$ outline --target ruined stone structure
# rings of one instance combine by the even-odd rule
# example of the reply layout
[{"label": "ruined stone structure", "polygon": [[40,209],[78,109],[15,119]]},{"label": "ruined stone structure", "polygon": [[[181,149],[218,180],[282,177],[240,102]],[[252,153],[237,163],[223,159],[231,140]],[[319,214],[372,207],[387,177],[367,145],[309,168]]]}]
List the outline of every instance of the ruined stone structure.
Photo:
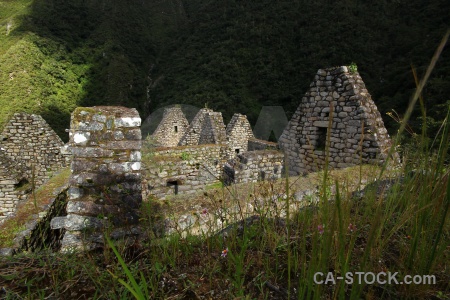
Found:
[{"label": "ruined stone structure", "polygon": [[281,178],[283,169],[284,155],[282,152],[274,150],[260,150],[256,151],[252,151],[237,155],[237,157],[228,161],[224,166],[224,181],[226,184],[255,182],[262,180],[273,180]]},{"label": "ruined stone structure", "polygon": [[59,137],[41,116],[33,114],[20,113],[16,113],[10,121],[6,125],[1,135],[0,147],[4,150],[6,155],[12,160],[25,172],[27,180],[31,182],[33,176],[37,187],[50,178],[54,172],[66,166],[66,159],[61,153],[61,148],[64,144]]},{"label": "ruined stone structure", "polygon": [[228,145],[231,153],[229,156],[230,158],[237,154],[245,152],[248,150],[248,140],[254,137],[250,124],[248,121],[246,116],[241,114],[235,113],[226,128],[226,132]]},{"label": "ruined stone structure", "polygon": [[[360,76],[357,72],[349,72],[348,68],[344,66],[327,69],[320,69],[309,89],[306,93],[292,118],[285,129],[279,141],[280,146],[285,152],[290,174],[295,175],[315,171],[323,167],[326,160],[326,148],[329,141],[329,166],[333,168],[342,168],[362,163],[380,164],[386,159],[386,154],[391,143],[380,114],[377,109]],[[328,142],[326,136],[330,137]]]},{"label": "ruined stone structure", "polygon": [[[248,151],[249,147],[254,150],[277,149],[277,144],[255,139],[246,115],[234,114],[226,129],[221,113],[215,112],[207,108],[203,108],[197,113],[177,147],[165,148],[154,148],[154,153],[152,158],[146,161],[145,172],[144,196],[153,195],[159,198],[164,198],[169,195],[181,193],[192,193],[204,188],[209,185],[216,184],[223,180],[223,168],[226,161]],[[258,157],[264,157],[264,164],[274,164],[265,166],[271,170],[263,170],[255,173],[253,161],[247,166],[241,168],[249,169],[244,172],[237,171],[236,175],[228,176],[229,182],[236,178],[238,182],[249,182],[264,179],[265,172],[274,173],[276,177],[281,175],[281,167],[274,167],[277,159],[277,166],[281,164],[283,155],[272,155],[267,162],[266,152],[261,152]],[[173,125],[175,121],[167,121],[169,117],[163,119],[154,135],[160,135],[158,128],[162,128],[168,123]],[[175,117],[176,113],[168,109],[167,116]],[[235,166],[235,162],[230,162],[227,166]],[[169,132],[168,139],[173,139]]]},{"label": "ruined stone structure", "polygon": [[279,147],[277,143],[267,141],[255,138],[250,138],[248,141],[248,151],[265,150],[279,150]]},{"label": "ruined stone structure", "polygon": [[50,178],[53,174],[68,165],[68,157],[61,152],[61,149],[64,145],[62,141],[41,116],[32,114],[20,113],[16,113],[6,125],[0,137],[0,222],[15,212],[19,202],[25,200],[31,190],[33,185],[37,188]]},{"label": "ruined stone structure", "polygon": [[144,168],[145,185],[144,196],[152,195],[160,199],[163,199],[170,195],[193,193],[210,185],[219,183],[221,179],[223,165],[226,161],[227,149],[226,145],[198,145],[198,146],[167,148],[156,148],[152,158],[150,160],[146,160]]},{"label": "ruined stone structure", "polygon": [[186,133],[182,138],[178,145],[181,146],[193,146],[203,144],[226,144],[226,133],[222,115],[220,112],[215,112],[211,109],[203,108],[197,114],[194,118],[189,127]]},{"label": "ruined stone structure", "polygon": [[163,147],[174,147],[178,145],[181,139],[185,134],[189,125],[189,123],[184,114],[179,106],[172,106],[164,109],[163,118],[155,131],[152,135],[157,141],[158,146]]},{"label": "ruined stone structure", "polygon": [[90,108],[76,108],[71,117],[71,127],[69,135],[71,150],[73,157],[71,168],[72,172],[69,182],[67,216],[53,218],[51,224],[53,229],[66,229],[61,246],[63,251],[68,251],[72,249],[91,249],[103,244],[103,230],[110,226],[112,238],[136,233],[136,229],[132,226],[137,224],[139,219],[137,212],[142,200],[141,189],[141,133],[140,129],[141,121],[137,110],[120,107],[99,106]]},{"label": "ruined stone structure", "polygon": [[0,222],[7,217],[14,213],[19,202],[25,200],[28,192],[31,188],[26,177],[25,171],[14,161],[8,157],[4,151],[0,149]]}]

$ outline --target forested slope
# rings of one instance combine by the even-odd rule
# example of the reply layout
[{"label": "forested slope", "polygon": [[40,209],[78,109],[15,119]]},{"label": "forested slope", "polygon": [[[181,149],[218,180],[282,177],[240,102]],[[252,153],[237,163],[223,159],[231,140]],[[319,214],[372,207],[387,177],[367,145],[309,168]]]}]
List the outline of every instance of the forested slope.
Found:
[{"label": "forested slope", "polygon": [[[189,0],[129,1],[81,0],[68,1],[54,0],[0,1],[0,124],[4,123],[13,111],[39,112],[64,138],[64,129],[68,127],[70,112],[78,105],[121,105],[138,108],[143,118],[159,107],[174,103],[184,103],[203,107],[206,103],[209,107],[223,112],[227,121],[235,111],[247,114],[253,125],[262,105],[282,105],[290,118],[318,68],[355,63],[388,125],[393,131],[396,124],[383,113],[393,109],[402,114],[414,88],[411,64],[422,74],[449,24],[450,2],[446,0],[348,1],[281,1]],[[447,45],[425,90],[428,114],[437,121],[443,119],[444,105],[450,98],[450,51]],[[421,121],[415,118],[411,125],[418,127]],[[434,128],[437,123],[429,121]]]}]

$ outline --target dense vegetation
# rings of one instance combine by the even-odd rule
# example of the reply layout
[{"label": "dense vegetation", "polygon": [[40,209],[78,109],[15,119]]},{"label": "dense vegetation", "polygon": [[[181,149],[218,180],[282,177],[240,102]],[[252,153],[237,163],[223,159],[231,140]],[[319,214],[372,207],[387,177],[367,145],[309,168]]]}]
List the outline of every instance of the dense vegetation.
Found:
[{"label": "dense vegetation", "polygon": [[[234,112],[246,113],[254,125],[262,105],[282,105],[290,117],[318,68],[356,63],[360,72],[383,115],[392,109],[402,114],[415,86],[411,70],[412,63],[421,75],[449,24],[450,2],[446,0],[344,1],[338,3],[325,0],[254,1],[170,0],[155,1],[135,0],[124,1],[86,0],[63,1],[51,0],[0,0],[0,124],[4,123],[13,111],[39,112],[61,136],[65,136],[64,129],[68,127],[70,113],[77,105],[121,105],[138,108],[143,118],[159,107],[173,103],[184,103],[202,107],[207,103],[209,107],[223,112],[227,122]],[[443,119],[450,92],[450,50],[446,47],[424,92],[431,130]],[[417,129],[420,125],[420,118],[415,115],[410,124]],[[389,129],[395,130],[395,121],[385,117]]]}]

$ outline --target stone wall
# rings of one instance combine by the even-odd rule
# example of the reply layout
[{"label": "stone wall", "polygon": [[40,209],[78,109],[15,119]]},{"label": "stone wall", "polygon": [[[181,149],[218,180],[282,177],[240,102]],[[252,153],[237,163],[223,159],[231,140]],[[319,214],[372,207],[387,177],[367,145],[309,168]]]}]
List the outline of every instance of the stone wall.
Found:
[{"label": "stone wall", "polygon": [[199,145],[197,146],[184,146],[173,148],[156,148],[154,154],[149,158],[145,160],[144,167],[144,197],[152,195],[158,198],[163,199],[169,195],[194,193],[208,185],[220,182],[223,165],[226,159],[226,153],[227,149],[226,145]]},{"label": "stone wall", "polygon": [[254,138],[254,136],[249,122],[248,121],[246,116],[241,114],[235,113],[226,128],[226,132],[228,145],[230,153],[229,154],[229,158],[233,157],[237,154],[245,152],[248,150],[248,143],[249,139]]},{"label": "stone wall", "polygon": [[28,192],[32,189],[26,178],[25,171],[14,161],[7,156],[4,150],[0,150],[0,223],[7,217],[13,214],[16,210],[19,201],[25,200]]},{"label": "stone wall", "polygon": [[71,168],[72,172],[69,182],[67,216],[53,219],[51,225],[53,229],[66,229],[62,243],[62,251],[69,251],[75,249],[91,249],[102,245],[103,239],[103,230],[107,227],[113,227],[110,232],[113,237],[137,233],[133,226],[138,223],[139,217],[137,213],[142,200],[141,189],[141,152],[141,133],[140,129],[141,121],[137,110],[120,107],[99,106],[88,108],[79,107],[72,113],[69,140],[73,157]]},{"label": "stone wall", "polygon": [[284,155],[282,152],[271,150],[260,150],[258,151],[252,151],[237,155],[237,157],[230,160],[225,164],[223,174],[225,183],[228,184],[239,183],[256,182],[262,180],[280,179],[283,173]]},{"label": "stone wall", "polygon": [[181,146],[193,146],[203,144],[226,144],[226,133],[222,115],[220,112],[214,112],[213,110],[206,108],[202,108],[197,114],[194,118],[190,125],[185,134],[180,141],[178,145]]},{"label": "stone wall", "polygon": [[188,121],[184,114],[179,106],[172,106],[164,109],[163,117],[160,123],[155,131],[152,135],[156,140],[158,146],[163,147],[173,147],[177,146],[181,139],[185,134],[189,125]]},{"label": "stone wall", "polygon": [[315,77],[292,118],[279,140],[280,147],[285,151],[290,174],[295,175],[315,171],[322,168],[325,162],[325,151],[328,143],[327,138],[329,133],[329,167],[334,168],[342,168],[362,163],[380,164],[384,161],[391,143],[380,114],[358,72],[351,73],[346,66],[328,69],[320,69]]},{"label": "stone wall", "polygon": [[10,121],[6,125],[1,135],[0,146],[9,158],[16,162],[21,169],[25,170],[26,178],[31,182],[32,175],[34,175],[36,186],[40,185],[50,178],[53,173],[59,170],[67,165],[65,157],[61,153],[60,149],[64,144],[57,134],[53,131],[44,119],[38,115],[22,113],[16,113]]},{"label": "stone wall", "polygon": [[254,138],[250,138],[248,141],[248,145],[247,147],[248,151],[265,150],[278,150],[279,148],[277,143],[267,141],[259,139]]},{"label": "stone wall", "polygon": [[25,252],[33,252],[45,249],[50,249],[53,251],[59,251],[61,244],[61,240],[64,233],[64,229],[59,229],[53,230],[50,226],[51,220],[56,217],[62,216],[66,215],[67,193],[68,186],[66,182],[63,186],[59,187],[45,205],[38,207],[40,212],[31,216],[29,221],[24,225],[25,229],[17,234],[14,239],[12,247],[0,249],[0,256],[3,254],[10,256],[16,253]]}]

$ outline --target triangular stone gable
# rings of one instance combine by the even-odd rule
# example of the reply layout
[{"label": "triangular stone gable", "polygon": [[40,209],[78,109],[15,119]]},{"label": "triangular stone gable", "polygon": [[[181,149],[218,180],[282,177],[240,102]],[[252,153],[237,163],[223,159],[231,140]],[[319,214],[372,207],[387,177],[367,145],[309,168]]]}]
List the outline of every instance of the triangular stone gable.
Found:
[{"label": "triangular stone gable", "polygon": [[330,130],[329,151],[329,167],[334,168],[341,168],[362,163],[382,163],[386,159],[386,155],[391,144],[390,139],[379,112],[358,72],[350,72],[347,66],[325,69],[320,69],[286,128],[280,138],[279,142],[280,148],[285,151],[289,172],[292,175],[308,173],[322,168],[325,162],[326,145],[331,112],[333,110]]},{"label": "triangular stone gable", "polygon": [[226,133],[222,115],[220,112],[215,112],[211,109],[203,108],[197,114],[194,118],[189,127],[186,133],[181,140],[178,145],[181,146],[188,145],[213,144],[226,144]]},{"label": "triangular stone gable", "polygon": [[226,144],[227,140],[226,135],[225,125],[223,121],[222,113],[218,112],[209,112],[205,117],[200,136],[199,144]]},{"label": "triangular stone gable", "polygon": [[180,141],[187,131],[189,123],[184,114],[179,106],[172,106],[164,109],[163,117],[160,123],[155,131],[152,136],[156,138],[158,146],[167,147],[174,147],[178,145]]},{"label": "triangular stone gable", "polygon": [[230,154],[234,153],[239,154],[248,151],[248,140],[254,137],[250,124],[246,116],[238,113],[235,113],[230,121],[227,126],[226,131],[227,138],[228,142],[228,146],[230,149]]},{"label": "triangular stone gable", "polygon": [[61,147],[65,144],[43,118],[39,115],[23,113],[15,113],[5,127],[1,135],[0,147],[4,149],[7,156],[15,162],[21,168],[25,170],[28,179],[32,178],[32,168],[34,168],[35,180],[36,184],[40,185],[50,177],[51,173],[60,169],[66,165],[66,159],[61,153]]}]

